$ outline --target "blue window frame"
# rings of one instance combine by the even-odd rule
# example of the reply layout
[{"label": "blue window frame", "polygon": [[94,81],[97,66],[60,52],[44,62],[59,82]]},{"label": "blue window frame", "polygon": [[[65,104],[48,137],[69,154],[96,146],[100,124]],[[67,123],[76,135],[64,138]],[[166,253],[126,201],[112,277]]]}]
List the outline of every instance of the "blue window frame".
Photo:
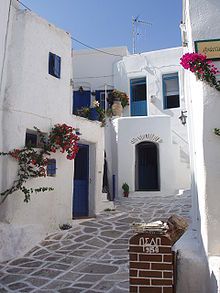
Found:
[{"label": "blue window frame", "polygon": [[47,176],[55,176],[56,174],[56,160],[54,159],[48,159],[47,170]]},{"label": "blue window frame", "polygon": [[146,77],[144,77],[142,78],[131,79],[130,82],[130,93],[131,99],[130,103],[131,107],[131,116],[146,116],[147,114],[147,92],[146,81]]},{"label": "blue window frame", "polygon": [[162,76],[163,88],[163,95],[164,109],[178,108],[180,107],[179,90],[179,80],[178,73],[173,73],[171,74],[166,74]]},{"label": "blue window frame", "polygon": [[61,57],[60,57],[57,55],[50,52],[49,53],[49,74],[57,78],[60,78],[61,74]]}]

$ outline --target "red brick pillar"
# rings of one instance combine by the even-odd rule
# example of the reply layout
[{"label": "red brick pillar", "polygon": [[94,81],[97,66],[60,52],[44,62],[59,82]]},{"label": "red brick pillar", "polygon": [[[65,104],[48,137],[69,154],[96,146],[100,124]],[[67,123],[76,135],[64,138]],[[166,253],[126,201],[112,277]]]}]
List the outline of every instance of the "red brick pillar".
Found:
[{"label": "red brick pillar", "polygon": [[175,293],[174,284],[174,277],[175,273],[173,252],[172,251],[172,246],[170,241],[165,235],[144,233],[140,233],[135,235],[130,239],[129,244],[130,270],[130,293]]}]

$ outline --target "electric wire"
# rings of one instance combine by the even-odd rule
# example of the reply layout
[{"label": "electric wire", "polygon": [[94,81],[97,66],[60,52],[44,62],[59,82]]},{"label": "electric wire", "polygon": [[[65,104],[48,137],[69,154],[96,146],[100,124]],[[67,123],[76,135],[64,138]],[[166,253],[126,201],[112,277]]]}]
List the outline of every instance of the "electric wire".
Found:
[{"label": "electric wire", "polygon": [[[82,42],[79,40],[73,37],[71,37],[72,40],[88,48],[102,53],[105,54],[117,57],[123,57],[123,55],[115,54],[109,52],[103,51],[105,50],[98,49],[83,42]],[[29,11],[31,12],[32,10],[21,1],[19,0],[17,0],[21,5]]]},{"label": "electric wire", "polygon": [[33,11],[31,9],[19,0],[16,1],[19,3],[25,8],[30,11]]},{"label": "electric wire", "polygon": [[88,79],[101,78],[112,77],[115,75],[111,74],[113,75],[109,75],[97,76],[92,76],[78,77],[74,77],[74,79],[86,79],[84,78]]},{"label": "electric wire", "polygon": [[86,44],[73,37],[71,37],[72,40],[77,42],[86,47],[93,50],[106,54],[119,57],[123,57],[122,55],[110,53],[96,48]]}]

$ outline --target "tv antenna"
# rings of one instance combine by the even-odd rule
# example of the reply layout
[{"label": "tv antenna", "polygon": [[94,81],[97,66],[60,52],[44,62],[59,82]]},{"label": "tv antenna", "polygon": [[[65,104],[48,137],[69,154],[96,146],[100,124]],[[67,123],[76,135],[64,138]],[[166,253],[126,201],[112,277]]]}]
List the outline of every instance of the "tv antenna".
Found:
[{"label": "tv antenna", "polygon": [[138,28],[138,24],[146,25],[150,25],[150,26],[153,24],[139,19],[139,15],[136,17],[132,17],[132,51],[134,55],[136,52],[136,48],[137,36],[141,35],[140,34],[137,29]]}]

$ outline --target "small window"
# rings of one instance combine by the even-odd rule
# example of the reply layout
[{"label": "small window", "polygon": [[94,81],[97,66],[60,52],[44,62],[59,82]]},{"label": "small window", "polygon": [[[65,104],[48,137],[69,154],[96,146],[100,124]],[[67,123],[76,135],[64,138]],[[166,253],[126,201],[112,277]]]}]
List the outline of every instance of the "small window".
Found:
[{"label": "small window", "polygon": [[50,159],[48,160],[47,169],[47,176],[52,176],[52,177],[56,175],[56,160],[54,159]]},{"label": "small window", "polygon": [[49,74],[57,78],[60,78],[61,74],[61,57],[50,52],[49,55]]},{"label": "small window", "polygon": [[[43,144],[42,140],[38,132],[34,130],[27,129],[26,131],[25,144],[26,147],[39,148],[40,148],[44,145]],[[47,134],[45,133],[43,133],[44,137],[44,140],[47,140]]]},{"label": "small window", "polygon": [[162,76],[163,82],[163,93],[164,105],[164,109],[167,109],[176,108],[180,107],[179,92],[179,84],[178,73],[174,73],[172,74],[167,74]]},{"label": "small window", "polygon": [[25,146],[28,147],[37,147],[37,132],[29,130],[27,130],[26,133]]},{"label": "small window", "polygon": [[95,98],[99,103],[101,108],[105,110],[105,105],[107,100],[107,108],[109,103],[110,108],[112,105],[112,99],[110,99],[110,95],[109,94],[113,91],[111,90],[107,90],[106,93],[107,97],[105,100],[105,91],[101,90],[96,90],[95,93]]}]

